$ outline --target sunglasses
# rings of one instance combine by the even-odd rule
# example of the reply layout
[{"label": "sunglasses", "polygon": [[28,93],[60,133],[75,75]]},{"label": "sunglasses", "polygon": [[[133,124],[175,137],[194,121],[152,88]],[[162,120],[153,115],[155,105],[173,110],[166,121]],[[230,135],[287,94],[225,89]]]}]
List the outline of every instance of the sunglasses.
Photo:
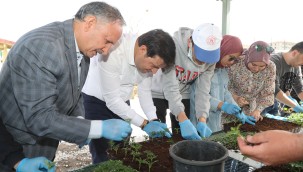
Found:
[{"label": "sunglasses", "polygon": [[270,46],[266,46],[266,47],[261,45],[257,45],[259,44],[255,45],[255,48],[257,52],[260,52],[264,50],[269,54],[271,54],[274,50],[275,49]]}]

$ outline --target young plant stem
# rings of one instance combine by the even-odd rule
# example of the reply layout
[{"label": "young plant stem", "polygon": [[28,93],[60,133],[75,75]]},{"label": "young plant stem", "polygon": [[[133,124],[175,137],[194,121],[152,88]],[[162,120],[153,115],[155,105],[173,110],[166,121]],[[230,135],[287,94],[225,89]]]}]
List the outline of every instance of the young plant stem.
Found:
[{"label": "young plant stem", "polygon": [[115,144],[116,143],[112,140],[111,139],[108,143],[109,145],[109,149],[112,150],[113,150],[113,148]]},{"label": "young plant stem", "polygon": [[158,161],[154,159],[157,157],[153,152],[146,150],[148,151],[144,151],[146,154],[146,160],[145,158],[144,163],[148,165],[149,171],[150,172],[152,165],[156,162]]}]

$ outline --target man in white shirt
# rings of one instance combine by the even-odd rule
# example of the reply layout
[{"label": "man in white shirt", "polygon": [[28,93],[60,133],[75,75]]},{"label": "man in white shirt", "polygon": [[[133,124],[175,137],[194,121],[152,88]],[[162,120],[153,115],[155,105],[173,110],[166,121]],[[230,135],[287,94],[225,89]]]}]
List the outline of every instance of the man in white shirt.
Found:
[{"label": "man in white shirt", "polygon": [[[126,120],[145,131],[151,137],[162,137],[161,132],[164,131],[166,137],[171,137],[171,133],[167,129],[166,124],[162,123],[157,119],[156,110],[151,97],[151,82],[153,74],[159,69],[168,70],[174,65],[175,57],[175,45],[171,36],[167,33],[159,29],[155,29],[139,36],[129,34],[125,34],[121,37],[120,41],[112,50],[109,56],[96,56],[91,59],[90,67],[85,85],[82,91],[84,98],[84,105],[87,119],[122,119]],[[93,160],[93,164],[108,160],[106,151],[108,147],[108,139],[95,139],[90,142],[90,150]],[[129,100],[131,96],[133,88],[136,83],[138,86],[138,95],[140,100],[140,104],[147,118],[147,120],[135,112],[129,105]]]}]

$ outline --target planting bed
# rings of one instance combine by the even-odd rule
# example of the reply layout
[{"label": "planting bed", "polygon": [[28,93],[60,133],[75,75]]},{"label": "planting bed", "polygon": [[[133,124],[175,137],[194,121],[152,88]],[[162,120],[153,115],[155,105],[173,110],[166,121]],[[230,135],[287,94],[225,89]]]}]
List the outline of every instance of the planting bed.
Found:
[{"label": "planting bed", "polygon": [[[264,117],[262,121],[258,121],[255,126],[247,124],[241,125],[240,125],[239,129],[243,135],[259,132],[276,129],[281,130],[290,131],[295,133],[300,131],[301,127],[300,125],[289,122],[282,121],[276,120],[269,118]],[[254,172],[302,172],[303,170],[298,167],[295,166],[298,164],[286,164],[288,165],[270,166],[264,166],[258,169],[254,170]],[[241,123],[237,122],[229,122],[231,123],[227,123],[223,124],[223,128],[224,132],[228,132],[230,131],[232,127],[236,127]],[[236,147],[230,147],[227,149],[233,149],[237,150],[238,148],[236,143]],[[221,132],[217,135],[220,136]],[[214,135],[215,139],[216,135]]]},{"label": "planting bed", "polygon": [[[301,128],[300,125],[288,122],[276,120],[269,118],[264,117],[262,121],[258,121],[254,127],[254,125],[246,124],[240,126],[240,130],[246,132],[258,132],[276,129],[281,130],[289,131],[294,132],[299,132]],[[225,132],[229,131],[231,127],[234,127],[238,125],[240,123],[238,122],[232,122],[224,124],[223,123],[223,128]]]},{"label": "planting bed", "polygon": [[[148,150],[153,152],[157,157],[155,158],[156,162],[152,165],[151,172],[167,172],[172,171],[173,167],[173,159],[170,157],[169,152],[169,147],[173,144],[179,141],[183,140],[180,134],[173,132],[173,138],[169,139],[165,137],[163,138],[152,139],[139,143],[143,146],[142,147],[140,151],[142,155],[141,156],[143,159],[146,158],[144,151]],[[132,160],[132,156],[130,151],[128,152],[126,156],[125,157],[125,153],[123,149],[119,149],[117,153],[113,150],[109,150],[110,157],[115,160],[122,160],[124,164],[132,167],[132,168],[136,169],[141,172],[148,172],[149,170],[147,165],[146,164],[142,164],[140,170],[139,168],[139,164],[136,160]]]},{"label": "planting bed", "polygon": [[[156,139],[152,139],[141,142],[138,144],[143,145],[139,151],[140,155],[136,157],[143,160],[146,159],[146,155],[145,151],[147,150],[152,152],[156,156],[155,161],[156,161],[152,166],[150,170],[152,172],[168,172],[172,171],[173,167],[173,161],[169,154],[169,147],[173,144],[179,141],[184,140],[179,133],[174,132],[171,139],[166,138]],[[255,126],[245,124],[240,126],[240,131],[251,132],[258,132],[273,129],[279,129],[291,131],[298,131],[299,125],[287,122],[284,122],[266,118],[264,118],[262,122],[257,122]],[[108,151],[110,158],[114,160],[121,160],[125,166],[129,166],[141,172],[148,172],[149,169],[147,164],[142,163],[139,170],[139,163],[135,158],[133,161],[132,151],[128,150],[125,155],[125,150],[123,144],[121,144],[119,149],[116,151],[112,149]],[[257,172],[266,172],[270,171],[285,172],[292,171],[289,169],[290,165],[279,166],[275,167],[267,166],[254,170]],[[236,122],[232,122],[224,125],[224,129],[226,132],[230,130],[231,127],[235,127],[239,124]],[[226,135],[224,132],[220,132],[223,136]],[[208,139],[212,140],[212,137]],[[231,147],[227,149],[232,149]]]}]

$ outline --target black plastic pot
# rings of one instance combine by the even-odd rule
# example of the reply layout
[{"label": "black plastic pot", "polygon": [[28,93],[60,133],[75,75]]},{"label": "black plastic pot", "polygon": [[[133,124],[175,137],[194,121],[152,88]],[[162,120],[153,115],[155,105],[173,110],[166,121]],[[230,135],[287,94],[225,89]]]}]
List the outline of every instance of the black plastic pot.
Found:
[{"label": "black plastic pot", "polygon": [[218,143],[212,141],[198,140],[185,140],[176,143],[170,147],[169,152],[170,155],[173,159],[173,172],[185,172],[187,171],[192,172],[224,172],[224,165],[225,161],[228,157],[228,150],[222,145]]}]

